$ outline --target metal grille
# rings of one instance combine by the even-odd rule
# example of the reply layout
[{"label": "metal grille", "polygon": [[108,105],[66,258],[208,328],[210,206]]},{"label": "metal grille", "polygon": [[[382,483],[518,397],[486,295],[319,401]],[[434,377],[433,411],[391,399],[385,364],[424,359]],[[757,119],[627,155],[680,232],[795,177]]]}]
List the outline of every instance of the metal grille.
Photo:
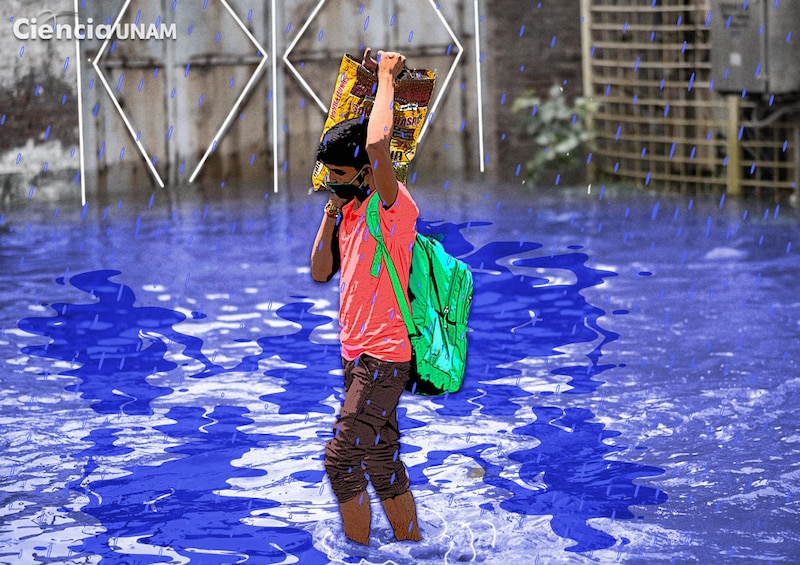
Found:
[{"label": "metal grille", "polygon": [[585,93],[601,102],[600,112],[592,119],[598,142],[591,161],[595,174],[653,189],[689,193],[726,193],[783,200],[795,189],[795,164],[796,126],[778,121],[767,126],[758,122],[758,104],[741,96],[724,96],[714,91],[711,77],[709,20],[710,0],[582,0],[584,85]]}]

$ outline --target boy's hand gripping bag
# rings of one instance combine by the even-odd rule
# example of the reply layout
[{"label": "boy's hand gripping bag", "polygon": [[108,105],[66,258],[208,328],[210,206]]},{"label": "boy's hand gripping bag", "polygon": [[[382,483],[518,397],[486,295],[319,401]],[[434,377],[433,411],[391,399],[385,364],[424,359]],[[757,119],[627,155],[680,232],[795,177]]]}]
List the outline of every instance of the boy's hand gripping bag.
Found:
[{"label": "boy's hand gripping bag", "polygon": [[[433,71],[421,69],[403,69],[395,83],[394,124],[390,145],[390,150],[397,178],[404,183],[409,163],[415,155],[417,141],[426,117],[435,84],[435,75]],[[342,121],[363,116],[367,119],[371,112],[378,81],[376,73],[350,55],[345,54],[342,59],[328,114],[320,141],[331,126]],[[322,163],[316,162],[312,176],[313,190],[324,189],[324,180],[328,171]],[[365,54],[365,61],[369,59],[369,50]]]}]

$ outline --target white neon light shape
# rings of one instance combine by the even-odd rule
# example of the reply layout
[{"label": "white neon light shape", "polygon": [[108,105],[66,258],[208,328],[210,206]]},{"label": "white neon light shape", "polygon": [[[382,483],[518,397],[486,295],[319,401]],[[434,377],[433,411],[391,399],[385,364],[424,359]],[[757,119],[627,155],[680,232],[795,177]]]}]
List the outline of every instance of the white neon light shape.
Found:
[{"label": "white neon light shape", "polygon": [[417,141],[419,144],[424,136],[431,122],[435,115],[436,110],[445,92],[459,61],[463,54],[464,48],[455,35],[453,31],[441,13],[438,7],[433,0],[428,0],[448,33],[458,49],[455,59],[446,77],[438,94],[430,108],[426,119],[420,131]]},{"label": "white neon light shape", "polygon": [[[164,184],[153,164],[147,152],[144,148],[138,136],[134,130],[127,116],[122,109],[98,64],[111,40],[111,37],[107,37],[96,56],[91,63],[104,87],[111,98],[113,104],[125,124],[139,151],[145,160],[151,173],[161,188],[163,188]],[[112,29],[116,29],[119,24],[131,1],[132,0],[126,0],[115,21]]]},{"label": "white neon light shape", "polygon": [[[91,63],[104,87],[111,98],[113,104],[124,123],[135,143],[139,151],[145,160],[151,173],[161,188],[164,188],[164,183],[155,168],[147,152],[144,148],[138,136],[134,130],[127,116],[122,109],[119,103],[100,68],[98,62],[103,56],[108,45],[112,37],[107,37],[96,56]],[[126,0],[115,21],[112,29],[116,29],[119,24],[131,1],[132,0]]]},{"label": "white neon light shape", "polygon": [[236,21],[248,38],[256,47],[263,56],[261,61],[238,98],[221,126],[189,179],[189,183],[193,183],[201,169],[210,155],[215,149],[219,140],[226,132],[240,106],[257,80],[268,60],[268,56],[265,50],[250,32],[242,21],[231,8],[226,0],[219,0],[229,13]]},{"label": "white neon light shape", "polygon": [[[226,0],[219,0],[251,41],[263,56],[261,61],[221,126],[215,135],[211,143],[189,179],[190,184],[194,181],[208,158],[231,123],[234,115],[261,73],[268,59],[266,51],[249,31],[241,20],[230,7]],[[114,94],[98,64],[112,38],[108,36],[102,45],[97,55],[91,63],[97,73],[100,80],[110,97],[115,108],[125,124],[139,151],[145,160],[152,175],[160,187],[164,189],[164,183],[154,166],[147,152],[141,142],[133,127]],[[115,20],[114,27],[118,25],[130,5],[131,0],[126,0]]]},{"label": "white neon light shape", "polygon": [[303,25],[285,51],[282,58],[284,62],[306,91],[325,114],[328,114],[328,108],[319,98],[308,83],[296,69],[288,58],[289,55],[296,45],[313,20],[327,1],[328,0],[320,0],[309,17]]},{"label": "white neon light shape", "polygon": [[[83,109],[82,88],[81,65],[80,43],[76,33],[75,42],[75,62],[77,75],[76,79],[77,85],[77,93],[79,132],[79,150],[81,197],[81,201],[82,207],[86,205],[85,167],[84,148],[83,125]],[[79,0],[74,0],[74,9],[75,29],[79,29]]]},{"label": "white neon light shape", "polygon": [[272,36],[271,40],[272,58],[272,116],[273,126],[272,145],[273,167],[273,176],[274,192],[278,193],[278,115],[277,92],[277,58],[275,55],[277,52],[277,17],[276,0],[272,0],[271,4]]},{"label": "white neon light shape", "polygon": [[474,18],[475,50],[476,79],[477,91],[478,133],[480,164],[480,171],[483,173],[485,169],[484,163],[485,159],[484,133],[483,114],[482,85],[481,59],[480,36],[479,0],[474,0]]}]

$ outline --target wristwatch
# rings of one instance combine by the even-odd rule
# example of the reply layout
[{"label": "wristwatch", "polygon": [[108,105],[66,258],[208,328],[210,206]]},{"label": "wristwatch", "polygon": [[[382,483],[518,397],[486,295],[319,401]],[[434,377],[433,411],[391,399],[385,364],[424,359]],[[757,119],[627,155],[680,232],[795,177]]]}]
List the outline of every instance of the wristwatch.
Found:
[{"label": "wristwatch", "polygon": [[332,202],[328,201],[325,205],[324,209],[325,213],[328,217],[335,218],[341,213],[341,209],[333,204]]}]

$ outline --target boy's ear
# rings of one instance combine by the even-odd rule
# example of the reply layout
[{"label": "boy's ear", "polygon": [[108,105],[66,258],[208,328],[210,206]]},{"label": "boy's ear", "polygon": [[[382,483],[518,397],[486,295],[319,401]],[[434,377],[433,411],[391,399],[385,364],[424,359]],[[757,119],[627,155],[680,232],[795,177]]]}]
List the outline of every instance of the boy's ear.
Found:
[{"label": "boy's ear", "polygon": [[368,178],[370,178],[374,176],[374,172],[371,164],[367,164],[364,169],[363,177],[362,180],[362,184]]}]

